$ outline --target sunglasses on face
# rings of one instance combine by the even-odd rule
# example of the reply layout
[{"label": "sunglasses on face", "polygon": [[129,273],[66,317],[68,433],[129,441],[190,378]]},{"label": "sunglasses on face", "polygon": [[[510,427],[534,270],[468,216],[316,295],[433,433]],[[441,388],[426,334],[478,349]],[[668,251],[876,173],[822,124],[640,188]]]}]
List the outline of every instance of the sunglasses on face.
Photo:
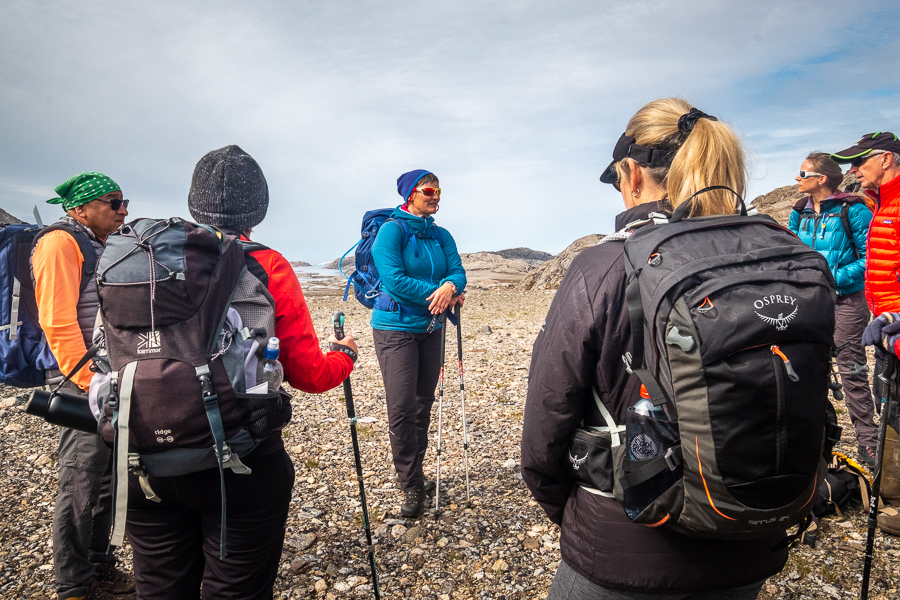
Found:
[{"label": "sunglasses on face", "polygon": [[859,167],[865,162],[871,158],[884,154],[886,152],[878,152],[876,153],[870,153],[870,154],[852,159],[849,164],[854,167]]},{"label": "sunglasses on face", "polygon": [[96,199],[99,201],[108,204],[113,212],[117,212],[123,205],[127,209],[129,203],[129,199],[116,199],[108,200]]},{"label": "sunglasses on face", "polygon": [[800,172],[799,170],[799,177],[803,179],[806,179],[812,177],[818,177],[825,176],[819,173],[801,170]]},{"label": "sunglasses on face", "polygon": [[436,196],[440,197],[441,193],[441,188],[432,188],[428,187],[426,188],[416,188],[413,190],[421,193],[427,197],[432,197]]}]

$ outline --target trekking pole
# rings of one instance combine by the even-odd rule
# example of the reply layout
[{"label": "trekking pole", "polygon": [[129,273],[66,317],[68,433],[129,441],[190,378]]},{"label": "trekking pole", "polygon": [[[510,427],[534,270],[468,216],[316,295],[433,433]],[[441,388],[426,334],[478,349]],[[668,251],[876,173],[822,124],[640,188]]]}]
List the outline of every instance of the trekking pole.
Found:
[{"label": "trekking pole", "polygon": [[436,476],[435,511],[435,516],[439,515],[440,481],[440,469],[441,447],[442,440],[441,436],[442,428],[442,405],[444,386],[445,353],[446,331],[446,322],[441,322],[441,337],[439,391],[438,433],[436,456],[437,463]]},{"label": "trekking pole", "polygon": [[878,507],[884,454],[886,431],[893,410],[894,396],[897,390],[892,389],[892,379],[896,370],[897,358],[893,353],[886,353],[883,373],[879,376],[884,385],[884,393],[877,447],[877,468],[872,481],[868,521],[868,530],[866,543],[861,595],[861,600],[866,600],[868,596],[869,581],[873,557],[873,551],[875,531],[877,527]]},{"label": "trekking pole", "polygon": [[466,503],[469,504],[470,500],[468,454],[467,429],[465,407],[464,378],[463,358],[461,324],[461,308],[458,303],[455,308],[458,348],[459,376],[463,433],[463,441],[465,472],[466,488]]},{"label": "trekking pole", "polygon": [[[375,558],[364,487],[363,476],[359,446],[356,426],[357,420],[352,395],[350,377],[348,376],[343,383],[347,413],[350,424],[351,436],[363,516],[363,523],[366,536],[368,557],[372,574],[374,595],[377,600],[381,598],[378,581]],[[337,310],[332,317],[335,337],[339,340],[344,339],[344,331],[343,327],[345,319],[343,312]]]}]

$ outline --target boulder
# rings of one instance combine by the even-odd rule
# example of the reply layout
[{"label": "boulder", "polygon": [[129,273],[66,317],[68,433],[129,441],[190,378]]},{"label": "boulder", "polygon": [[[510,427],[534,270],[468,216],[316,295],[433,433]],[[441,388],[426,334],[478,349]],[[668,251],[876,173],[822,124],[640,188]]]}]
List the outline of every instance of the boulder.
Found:
[{"label": "boulder", "polygon": [[597,244],[604,236],[600,234],[591,234],[577,240],[555,257],[547,261],[525,276],[519,285],[520,289],[526,290],[537,289],[546,290],[557,289],[571,262],[577,254],[586,248]]},{"label": "boulder", "polygon": [[[346,256],[343,261],[342,268],[343,266],[343,271],[349,275],[351,272],[355,270],[355,256],[351,253]],[[341,258],[338,258],[333,261],[323,266],[326,269],[338,269],[341,262]]]},{"label": "boulder", "polygon": [[523,260],[531,266],[537,266],[555,256],[546,252],[538,251],[523,247],[522,247],[491,252],[510,260]]},{"label": "boulder", "polygon": [[24,222],[11,215],[5,211],[0,207],[0,225],[7,224],[17,224]]},{"label": "boulder", "polygon": [[289,264],[293,267],[308,267],[312,266],[311,264],[303,261],[289,261]]}]

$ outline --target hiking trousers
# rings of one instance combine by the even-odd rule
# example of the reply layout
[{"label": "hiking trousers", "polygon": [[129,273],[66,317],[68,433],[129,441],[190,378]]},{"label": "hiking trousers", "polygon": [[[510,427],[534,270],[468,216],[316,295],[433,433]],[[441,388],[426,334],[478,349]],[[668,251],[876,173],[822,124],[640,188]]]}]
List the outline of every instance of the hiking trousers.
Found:
[{"label": "hiking trousers", "polygon": [[845,398],[845,403],[857,435],[858,446],[873,446],[877,445],[878,429],[873,419],[874,405],[867,373],[843,374],[852,369],[847,363],[867,364],[867,356],[861,342],[863,332],[871,319],[871,314],[865,300],[864,292],[861,290],[855,293],[839,296],[836,305],[836,321],[834,339],[837,347],[849,342],[848,346],[838,356],[838,369],[841,373],[841,381]]},{"label": "hiking trousers", "polygon": [[225,469],[226,500],[227,556],[220,560],[221,503],[219,470],[215,468],[175,477],[149,477],[149,483],[161,500],[158,504],[145,498],[136,475],[130,475],[126,533],[134,551],[134,569],[137,597],[143,600],[271,600],[283,546],[287,516],[294,479],[294,467],[282,446],[275,452],[257,458],[252,453],[241,460],[252,470],[252,474],[235,474],[229,469]]},{"label": "hiking trousers", "polygon": [[[558,569],[548,594],[547,600],[752,600],[756,599],[765,581],[761,581],[748,585],[729,589],[706,592],[686,593],[664,593],[628,591],[605,588],[590,581],[569,567],[564,561],[560,561]],[[652,569],[652,564],[648,564],[648,569]]]},{"label": "hiking trousers", "polygon": [[402,331],[373,329],[374,346],[382,373],[385,389],[389,426],[389,432],[393,461],[403,491],[415,490],[424,487],[423,462],[428,442],[428,432],[440,369],[441,333],[439,329],[430,333],[414,333]]},{"label": "hiking trousers", "polygon": [[95,568],[106,562],[116,561],[112,552],[108,552],[112,518],[111,489],[112,459],[111,451],[98,435],[60,427],[58,490],[52,523],[54,569],[58,599],[77,598],[84,596],[95,577]]}]

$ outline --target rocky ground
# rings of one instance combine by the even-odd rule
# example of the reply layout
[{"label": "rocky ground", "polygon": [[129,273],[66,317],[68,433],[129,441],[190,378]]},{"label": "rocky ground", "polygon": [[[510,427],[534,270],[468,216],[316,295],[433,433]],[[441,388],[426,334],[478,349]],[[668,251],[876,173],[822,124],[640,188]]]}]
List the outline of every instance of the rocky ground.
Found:
[{"label": "rocky ground", "polygon": [[[313,295],[307,299],[322,340],[329,334],[329,316],[338,308],[347,314],[349,328],[361,343],[361,359],[352,377],[367,494],[383,595],[392,598],[485,598],[544,598],[559,560],[559,533],[531,498],[519,475],[519,445],[532,343],[552,298],[553,291],[523,291],[497,287],[471,290],[462,314],[471,502],[467,505],[463,462],[461,405],[456,365],[455,328],[449,327],[448,370],[444,395],[440,515],[431,509],[416,521],[399,518],[400,492],[391,466],[383,388],[372,345],[367,312],[354,301],[343,303],[334,295]],[[275,598],[315,598],[372,597],[372,584],[363,543],[362,521],[342,389],[316,396],[294,392],[294,419],[283,434],[296,469],[296,480]],[[0,598],[51,598],[53,590],[50,530],[56,482],[56,428],[20,412],[11,398],[18,390],[0,387],[0,418]],[[858,598],[865,536],[865,516],[860,508],[823,520],[817,548],[796,548],[783,572],[766,583],[762,599]],[[877,534],[871,598],[898,598],[900,539]],[[434,477],[434,438],[426,462],[426,476]],[[853,444],[844,444],[843,451],[855,455]],[[123,560],[130,563],[126,546]],[[846,410],[839,417],[846,423]]]}]

